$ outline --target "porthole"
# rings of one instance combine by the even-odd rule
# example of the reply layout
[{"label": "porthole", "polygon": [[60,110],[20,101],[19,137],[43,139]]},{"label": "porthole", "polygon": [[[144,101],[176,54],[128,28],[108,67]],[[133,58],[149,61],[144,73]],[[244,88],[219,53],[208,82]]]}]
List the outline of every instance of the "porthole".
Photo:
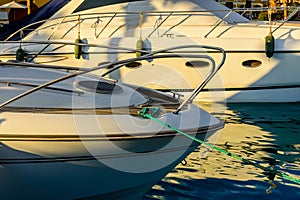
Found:
[{"label": "porthole", "polygon": [[200,60],[196,60],[192,61],[189,61],[185,63],[186,66],[191,67],[198,68],[207,67],[211,64],[209,62]]},{"label": "porthole", "polygon": [[140,67],[143,65],[139,62],[131,62],[124,65],[129,68],[135,68]]},{"label": "porthole", "polygon": [[258,60],[247,60],[243,62],[242,61],[242,65],[245,67],[253,68],[260,67],[262,64],[262,62]]},{"label": "porthole", "polygon": [[114,84],[109,83],[102,81],[79,81],[77,84],[78,87],[83,90],[91,92],[100,93],[108,93],[119,92],[123,89],[121,87]]}]

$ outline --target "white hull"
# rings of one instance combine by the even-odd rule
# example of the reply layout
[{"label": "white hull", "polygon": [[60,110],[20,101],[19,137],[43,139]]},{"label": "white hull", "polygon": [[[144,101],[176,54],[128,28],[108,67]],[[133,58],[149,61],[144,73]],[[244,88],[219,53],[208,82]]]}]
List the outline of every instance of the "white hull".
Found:
[{"label": "white hull", "polygon": [[[271,58],[267,58],[262,50],[263,42],[261,39],[253,39],[251,44],[255,44],[260,47],[256,49],[250,48],[246,45],[240,50],[241,46],[234,49],[231,44],[232,39],[216,39],[169,39],[152,38],[151,43],[153,47],[170,47],[170,45],[179,45],[183,42],[185,44],[189,43],[191,44],[195,43],[204,45],[213,44],[222,44],[223,49],[228,49],[225,63],[222,68],[205,89],[211,92],[205,92],[195,99],[199,101],[214,102],[300,102],[300,80],[298,76],[299,69],[300,53],[288,53],[288,51],[299,51],[296,49],[290,49],[285,52],[277,53]],[[108,77],[123,82],[166,91],[171,90],[187,96],[186,92],[191,92],[207,74],[210,69],[209,65],[201,68],[193,68],[186,66],[187,59],[179,59],[175,62],[162,59],[157,62],[151,63],[144,61],[142,67],[132,69],[125,66]],[[50,51],[47,56],[41,56],[35,59],[35,63],[50,64],[68,66],[74,66],[86,68],[97,65],[104,62],[117,59],[118,56],[122,59],[135,55],[131,53],[125,53],[107,54],[96,49],[91,48],[89,54],[85,56],[87,59],[75,59],[73,53],[73,45],[60,49],[62,54],[58,52],[53,53]],[[118,45],[122,47],[134,47],[137,38],[123,38]],[[261,62],[260,66],[256,67],[246,67],[241,64],[248,60],[256,60]],[[90,40],[92,44],[100,43],[103,44],[109,44],[112,40],[100,39],[98,40]],[[295,46],[300,46],[300,42],[296,41],[282,40],[282,45],[289,44],[293,42]],[[244,38],[234,40],[236,44],[245,42]],[[218,61],[220,55],[208,54]],[[13,59],[15,57],[7,57],[2,59],[3,61]],[[258,51],[253,53],[242,53],[247,51]],[[96,74],[102,74],[99,70]],[[214,91],[219,89],[219,93]]]},{"label": "white hull", "polygon": [[[0,184],[2,191],[0,195],[1,199],[18,199],[26,197],[32,199],[69,199],[88,198],[92,197],[96,199],[138,199],[157,182],[161,179],[183,159],[199,145],[184,136],[176,135],[170,131],[170,137],[161,137],[152,135],[156,133],[140,133],[127,135],[123,133],[106,134],[96,133],[82,133],[86,127],[79,127],[86,125],[80,123],[76,117],[80,118],[81,123],[90,120],[91,116],[78,116],[49,114],[15,113],[3,112],[0,117],[6,121],[1,122],[0,131],[0,147],[1,157]],[[203,140],[217,130],[213,128],[200,133],[196,136]],[[128,119],[122,122],[121,118],[113,120],[119,125],[128,124],[125,128],[129,128]],[[104,116],[99,116],[100,121],[107,121]],[[186,132],[195,136],[197,132]],[[202,113],[201,118],[206,118]],[[148,129],[153,130],[148,124]],[[23,120],[18,123],[18,119]],[[25,120],[30,118],[30,122]],[[9,130],[14,131],[9,134]],[[141,130],[146,128],[140,127]]]},{"label": "white hull", "polygon": [[182,160],[199,145],[192,140],[161,124],[144,117],[139,113],[144,106],[161,108],[163,112],[156,117],[162,121],[190,135],[204,140],[223,127],[222,122],[203,110],[192,104],[188,104],[177,114],[173,113],[179,105],[179,101],[169,96],[150,90],[112,82],[93,76],[79,75],[40,89],[16,100],[3,107],[3,103],[14,97],[46,82],[51,81],[59,77],[69,76],[71,74],[62,70],[40,69],[28,67],[6,66],[0,66],[0,73],[0,177],[0,199],[134,199],[138,199],[160,180]]},{"label": "white hull", "polygon": [[[1,158],[0,185],[3,189],[0,195],[1,199],[20,199],[25,197],[29,199],[73,199],[94,197],[96,199],[138,199],[143,195],[157,182],[161,179],[192,151],[196,146],[192,147],[183,154],[180,150],[179,152],[175,150],[158,153],[158,152],[139,155],[143,159],[143,165],[151,164],[153,162],[162,162],[166,159],[169,160],[172,155],[182,154],[180,157],[169,165],[158,170],[145,173],[130,173],[118,170],[101,163],[101,159],[97,160],[93,155],[77,156],[65,158],[62,156],[57,158],[53,157],[42,157],[27,153],[20,153],[6,147],[1,144],[1,150],[2,156],[4,152],[9,159],[8,160]],[[129,165],[134,165],[125,159],[139,158],[136,156],[123,158],[114,156],[113,158],[108,158],[103,162],[124,162]],[[47,143],[43,143],[42,146],[47,146]],[[56,145],[55,143],[50,145]]]},{"label": "white hull", "polygon": [[[264,38],[269,34],[270,26],[267,22],[251,22],[234,12],[225,18],[229,10],[216,2],[207,0],[191,1],[178,0],[171,3],[155,0],[150,0],[93,8],[74,13],[80,2],[71,2],[52,18],[60,17],[74,12],[73,17],[69,18],[61,18],[48,22],[27,36],[23,41],[65,41],[74,42],[78,33],[78,14],[81,14],[80,36],[85,43],[92,44],[126,47],[135,49],[137,41],[141,34],[146,50],[155,50],[177,45],[192,44],[217,46],[223,48],[227,54],[227,59],[217,78],[206,88],[225,89],[220,100],[219,93],[217,98],[197,98],[202,101],[215,101],[242,102],[300,102],[300,82],[298,77],[300,56],[300,27],[296,24],[285,24],[273,33],[275,40],[275,53],[271,59],[265,55],[265,43]],[[156,89],[189,90],[198,85],[199,77],[206,75],[205,69],[193,69],[185,65],[186,60],[177,62],[153,63],[144,63],[139,72],[139,76],[133,76],[135,69],[131,70],[122,68],[113,78],[123,81]],[[81,59],[75,59],[73,53],[75,47],[58,44],[52,44],[42,51],[38,57],[33,60],[37,63],[85,67],[97,66],[99,63],[110,62],[126,57],[128,53],[111,51],[105,52],[99,48],[83,48],[84,53]],[[1,47],[3,54],[0,58],[3,62],[15,58],[14,54],[20,44]],[[39,52],[46,45],[28,44],[23,44],[23,49],[33,55]],[[149,76],[149,66],[159,66],[155,74]],[[142,28],[139,28],[139,11],[144,13]],[[164,77],[168,77],[173,76],[173,82],[165,82]],[[219,55],[212,53],[211,56],[218,62]],[[218,25],[215,24],[223,17],[224,21]],[[272,24],[273,30],[281,24]],[[170,70],[161,70],[161,65]],[[224,12],[216,12],[212,10],[224,10]],[[252,95],[259,95],[254,99]],[[260,89],[254,92],[255,88]],[[287,95],[282,95],[282,91]],[[141,72],[144,67],[145,71]]]}]

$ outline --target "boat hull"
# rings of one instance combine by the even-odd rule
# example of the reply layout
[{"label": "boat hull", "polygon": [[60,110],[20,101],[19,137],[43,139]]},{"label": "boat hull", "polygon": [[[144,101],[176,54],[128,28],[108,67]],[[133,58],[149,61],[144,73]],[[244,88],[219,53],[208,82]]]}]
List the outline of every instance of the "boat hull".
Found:
[{"label": "boat hull", "polygon": [[[218,73],[206,87],[206,94],[198,95],[197,100],[208,102],[276,102],[300,102],[300,82],[298,77],[300,52],[298,46],[300,46],[299,40],[291,38],[283,39],[276,39],[276,47],[274,56],[270,58],[267,57],[264,50],[264,41],[260,38],[203,38],[195,37],[191,38],[187,37],[174,38],[162,37],[153,37],[148,39],[149,50],[156,50],[169,47],[175,45],[189,44],[214,45],[222,47],[226,52],[226,60],[223,66]],[[177,58],[170,61],[167,59],[150,60],[141,62],[142,65],[137,68],[127,67],[123,67],[109,75],[109,78],[115,79],[122,82],[147,87],[164,91],[171,91],[182,93],[191,92],[208,73],[211,68],[210,60],[198,59]],[[87,68],[119,59],[129,58],[136,55],[133,53],[115,50],[111,50],[109,54],[96,48],[91,48],[84,53],[81,59],[74,59],[73,46],[65,46],[58,48],[57,47],[62,45],[53,45],[53,48],[48,47],[43,54],[34,59],[34,62],[51,65],[72,66]],[[133,36],[116,39],[108,39],[104,38],[94,39],[89,39],[89,44],[101,44],[109,46],[130,47],[134,49],[138,38]],[[194,53],[192,48],[189,52],[196,54],[204,54],[212,57],[217,63],[220,59],[221,55],[215,53],[194,51]],[[46,45],[31,45],[23,48],[28,52],[38,52],[41,47]],[[4,55],[0,58],[4,61],[15,58]],[[103,73],[107,70],[97,70],[97,74]],[[19,46],[15,45],[15,52]],[[52,52],[56,48],[58,50]]]},{"label": "boat hull", "polygon": [[[11,159],[5,161],[1,159],[0,185],[2,189],[1,195],[1,199],[20,199],[25,197],[32,199],[122,199],[138,199],[147,192],[150,188],[167,174],[171,170],[187,155],[197,146],[191,147],[180,157],[171,164],[158,170],[146,173],[133,173],[123,172],[109,167],[93,157],[87,158],[69,158],[65,159],[61,158],[57,159],[53,158],[38,157],[28,154],[22,154],[22,161],[13,158],[15,157],[19,158],[17,153],[1,144],[1,152],[5,152],[6,154],[10,155]],[[160,159],[168,158],[170,153],[160,154]],[[115,161],[122,161],[122,159],[115,158]],[[150,157],[148,163],[154,162]]]},{"label": "boat hull", "polygon": [[[1,154],[8,158],[1,158],[0,183],[2,190],[0,195],[2,199],[18,199],[26,197],[32,199],[138,199],[142,196],[156,183],[160,180],[199,145],[194,142],[188,146],[181,146],[176,148],[144,153],[133,153],[126,155],[113,155],[97,156],[86,153],[80,156],[67,156],[59,155],[50,157],[37,155],[13,149],[9,146],[14,146],[13,142],[2,142],[0,148]],[[33,144],[42,148],[50,145],[52,149],[58,150],[60,145],[67,146],[61,142],[43,142],[39,145],[38,142],[30,142],[30,146]],[[150,168],[142,169],[146,166],[155,163],[153,171],[146,171]],[[78,148],[79,144],[72,143],[73,149]],[[205,139],[205,133],[197,138]],[[130,172],[122,171],[122,164],[125,170],[133,170]],[[26,146],[26,141],[21,143]],[[163,166],[158,169],[158,165]],[[81,144],[83,149],[85,146]],[[131,169],[127,168],[131,165]]]},{"label": "boat hull", "polygon": [[[157,123],[141,117],[134,116],[105,114],[99,115],[76,113],[76,109],[73,113],[59,113],[54,109],[49,110],[32,108],[36,112],[31,112],[23,108],[23,113],[8,107],[0,115],[1,120],[0,129],[0,186],[2,190],[0,195],[1,199],[18,199],[26,197],[32,199],[138,199],[160,180],[198,146],[199,144],[184,136]],[[221,128],[223,124],[215,118],[210,118],[208,114],[195,106],[191,105],[179,115],[173,114],[167,114],[172,125],[182,127],[185,132],[200,139],[204,140]],[[190,119],[202,116],[200,121]],[[187,121],[195,121],[187,126]],[[99,123],[93,123],[94,119]],[[181,121],[177,121],[182,117]]]},{"label": "boat hull", "polygon": [[[28,60],[38,63],[70,66],[89,67],[105,62],[112,62],[129,54],[135,56],[135,52],[121,51],[113,49],[104,52],[93,47],[82,47],[83,52],[80,59],[74,59],[74,45],[68,46],[64,44],[54,44],[48,45],[49,41],[74,42],[79,30],[84,44],[99,44],[114,47],[125,47],[136,49],[136,45],[141,36],[143,40],[142,49],[154,51],[172,46],[187,44],[208,45],[222,47],[226,52],[227,56],[226,61],[219,74],[215,84],[212,83],[206,87],[212,91],[220,90],[224,93],[216,95],[210,93],[204,98],[199,96],[198,100],[205,101],[252,102],[295,102],[300,101],[300,96],[290,95],[295,92],[299,94],[300,81],[297,75],[299,71],[298,63],[300,59],[299,41],[300,29],[298,23],[271,23],[256,21],[250,21],[244,17],[212,0],[200,1],[175,0],[168,4],[156,0],[136,1],[106,6],[95,2],[92,7],[76,2],[71,2],[60,11],[55,14],[53,18],[27,36],[23,41],[36,41],[36,37],[41,41],[47,41],[43,44],[22,44],[25,51],[29,53]],[[193,89],[207,72],[207,65],[202,65],[187,65],[186,61],[154,63],[149,59],[139,70],[121,68],[119,72],[114,73],[112,78],[122,81],[139,85],[143,85],[155,89],[166,89],[178,91]],[[265,55],[265,38],[271,30],[274,37],[274,55],[270,58]],[[15,59],[15,53],[19,47],[19,44],[3,46],[2,60]],[[211,56],[217,61],[220,56],[213,53],[206,53]],[[78,27],[78,15],[80,15],[82,21]],[[133,71],[140,71],[138,76],[133,76]],[[171,77],[173,78],[173,82],[163,80]],[[168,68],[166,71],[161,70],[161,65]],[[65,18],[65,13],[73,15]],[[149,72],[149,68],[156,69]],[[111,12],[113,10],[120,12]]]}]

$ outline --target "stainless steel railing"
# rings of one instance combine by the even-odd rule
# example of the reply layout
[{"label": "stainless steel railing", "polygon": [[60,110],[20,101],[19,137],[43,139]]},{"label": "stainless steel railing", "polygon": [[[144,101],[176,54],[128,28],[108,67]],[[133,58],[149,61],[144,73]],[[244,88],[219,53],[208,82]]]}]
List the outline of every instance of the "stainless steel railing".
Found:
[{"label": "stainless steel railing", "polygon": [[[210,23],[211,29],[202,37],[207,37],[219,26],[223,23],[229,23],[227,20],[229,16],[236,12],[267,12],[271,9],[264,7],[260,8],[235,9],[213,10],[203,10],[181,11],[159,11],[143,12],[144,18],[149,17],[155,17],[162,20],[158,25],[152,24],[153,30],[148,36],[149,37],[160,27],[168,21],[172,19],[172,17],[183,17],[180,21],[174,23],[169,29],[172,29],[173,27],[183,25],[186,20],[192,17],[211,16],[215,16],[217,21]],[[61,39],[62,39],[75,28],[78,27],[78,18],[79,14],[74,14],[56,18],[52,18],[45,20],[40,21],[26,26],[10,35],[6,40],[10,40],[14,36],[18,34],[22,31],[29,30],[33,30],[32,33],[40,31],[44,29],[50,29],[48,39],[54,38],[53,37],[60,27],[67,28],[65,32]],[[105,30],[110,29],[111,33],[115,33],[118,28],[111,26],[111,22],[123,18],[128,19],[132,18],[138,20],[139,12],[104,12],[100,13],[80,14],[81,20],[80,24],[84,21],[90,21],[90,28],[95,22],[104,24],[101,30],[98,34],[95,34],[95,38],[99,38],[99,37]],[[293,12],[284,20],[280,21],[278,26],[274,31],[278,29],[299,12],[299,7],[291,7],[285,8],[279,7],[281,8],[272,8],[272,11],[282,11],[286,9]],[[41,27],[34,29],[30,28],[40,24],[45,24]],[[216,14],[221,12],[224,13],[222,18],[216,16]],[[69,24],[70,28],[61,25]],[[156,19],[152,22],[155,23]],[[202,19],[200,17],[198,21]],[[112,36],[113,34],[109,35]]]},{"label": "stainless steel railing", "polygon": [[[110,68],[109,70],[101,75],[103,77],[112,72],[124,66],[128,63],[150,59],[169,58],[179,57],[188,58],[199,58],[206,59],[210,60],[212,64],[212,68],[210,72],[202,82],[197,86],[189,97],[184,101],[180,105],[176,110],[175,113],[180,112],[183,107],[194,100],[194,99],[201,91],[204,87],[218,71],[224,63],[226,58],[226,52],[221,48],[212,46],[192,45],[186,45],[167,48],[152,52],[145,51],[119,47],[112,47],[101,45],[92,44],[72,43],[68,42],[34,41],[25,41],[25,43],[52,44],[75,45],[84,46],[88,46],[113,49],[124,50],[131,52],[140,52],[145,54],[139,57],[131,58],[103,64],[95,67],[82,69],[61,77],[37,86],[29,90],[6,101],[0,105],[0,109],[15,101],[20,99],[41,89],[46,88],[56,83],[81,75],[96,71],[97,70]],[[189,54],[184,53],[180,54],[180,50],[189,48],[197,48],[201,49],[198,52],[207,52],[207,50],[212,51],[218,52],[222,54],[222,58],[217,67],[215,67],[215,62],[211,57],[207,55],[191,53]],[[78,70],[74,68],[69,68],[65,66],[57,66],[45,65],[29,63],[2,63],[0,65],[4,66],[7,65],[21,67],[42,68],[57,69],[74,70]]]}]

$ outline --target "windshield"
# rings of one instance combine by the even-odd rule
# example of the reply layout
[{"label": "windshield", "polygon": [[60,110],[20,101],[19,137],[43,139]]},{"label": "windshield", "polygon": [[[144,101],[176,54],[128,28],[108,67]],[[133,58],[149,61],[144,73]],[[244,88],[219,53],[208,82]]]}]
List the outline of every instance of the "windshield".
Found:
[{"label": "windshield", "polygon": [[142,0],[99,0],[101,1],[97,0],[85,0],[74,12],[74,13],[82,11],[89,9],[98,7],[103,6],[114,4],[129,2],[140,1]]}]

